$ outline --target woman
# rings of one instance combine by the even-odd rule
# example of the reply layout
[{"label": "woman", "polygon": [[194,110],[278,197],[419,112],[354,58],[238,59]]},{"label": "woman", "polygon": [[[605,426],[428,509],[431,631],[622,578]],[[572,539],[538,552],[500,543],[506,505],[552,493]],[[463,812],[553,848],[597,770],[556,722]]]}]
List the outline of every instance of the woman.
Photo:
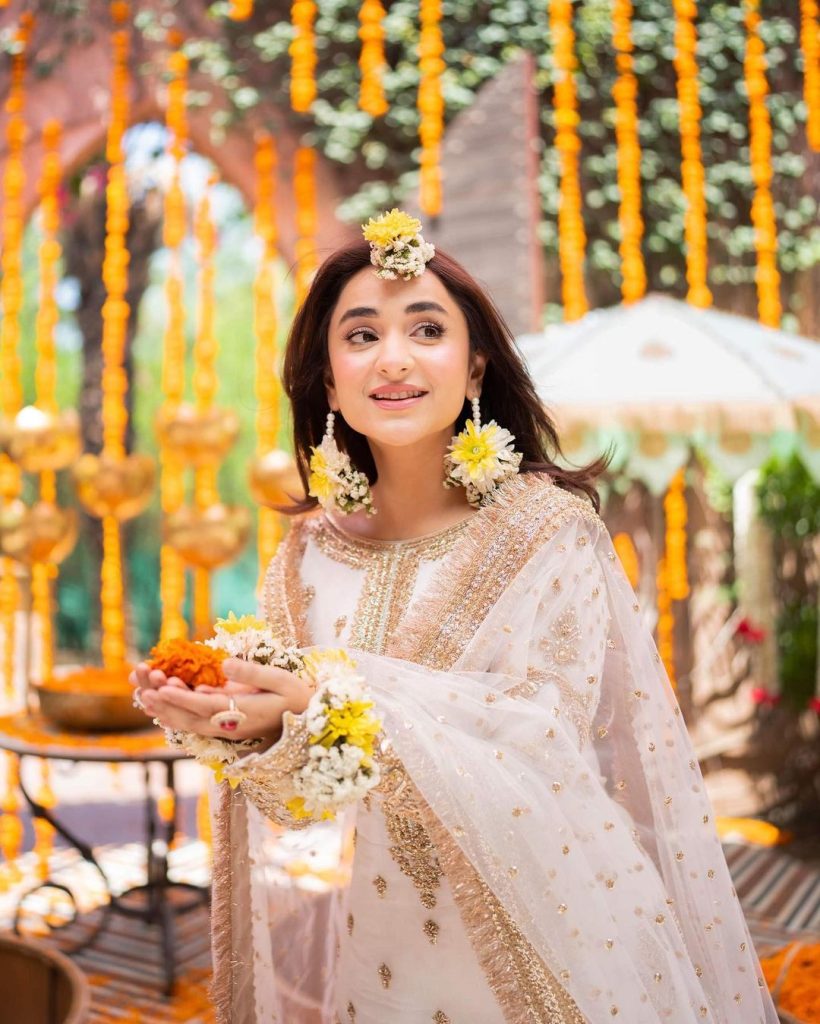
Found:
[{"label": "woman", "polygon": [[283,381],[293,409],[296,458],[310,494],[268,570],[264,598],[265,615],[281,637],[300,646],[347,647],[365,679],[383,726],[380,783],[356,807],[352,878],[331,900],[265,886],[265,819],[301,826],[282,803],[283,784],[307,759],[303,714],[312,693],[301,678],[281,669],[226,661],[232,694],[192,692],[142,664],[134,675],[146,710],[170,728],[215,736],[228,698],[245,718],[235,737],[263,737],[268,749],[243,760],[237,788],[221,785],[215,817],[214,925],[215,999],[222,1022],[348,1024],[546,1024],[692,1022],[775,1024],[776,1018],[724,860],[701,778],[673,692],[598,512],[593,479],[604,463],[573,472],[556,467],[557,439],[498,312],[464,268],[423,241],[418,222],[394,210],[365,228],[368,242],[337,251],[321,267],[290,332]]}]

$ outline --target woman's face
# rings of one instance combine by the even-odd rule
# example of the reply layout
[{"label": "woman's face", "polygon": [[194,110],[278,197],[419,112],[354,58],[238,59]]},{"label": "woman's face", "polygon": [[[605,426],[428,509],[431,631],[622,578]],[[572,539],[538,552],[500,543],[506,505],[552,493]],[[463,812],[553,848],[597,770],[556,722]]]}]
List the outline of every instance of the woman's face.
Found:
[{"label": "woman's face", "polygon": [[379,279],[371,268],[364,268],[352,277],[343,288],[331,318],[328,335],[328,349],[332,381],[328,383],[329,404],[355,430],[365,435],[375,448],[406,446],[440,435],[446,447],[465,398],[479,394],[486,358],[480,353],[470,351],[467,323],[462,311],[435,273],[430,271],[408,281]]}]

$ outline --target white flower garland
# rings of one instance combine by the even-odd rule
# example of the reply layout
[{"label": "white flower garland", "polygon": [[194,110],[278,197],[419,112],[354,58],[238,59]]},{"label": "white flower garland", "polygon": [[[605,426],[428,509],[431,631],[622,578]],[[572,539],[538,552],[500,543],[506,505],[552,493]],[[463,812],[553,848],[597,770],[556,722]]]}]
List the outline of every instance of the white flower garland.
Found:
[{"label": "white flower garland", "polygon": [[[365,687],[365,680],[356,670],[356,664],[343,650],[333,649],[305,654],[283,644],[263,621],[250,616],[237,619],[232,612],[227,620],[218,620],[213,637],[204,642],[210,646],[226,651],[230,656],[291,671],[311,680],[317,687],[303,715],[309,735],[306,762],[293,772],[284,794],[285,807],[297,819],[332,817],[337,810],[361,798],[380,781],[380,771],[374,756],[376,744],[381,732],[381,723],[371,712],[373,706]],[[172,746],[181,747],[214,772],[217,782],[227,781],[232,787],[239,785],[248,768],[259,764],[260,754],[254,754],[264,739],[229,740],[165,728],[166,740]]]}]

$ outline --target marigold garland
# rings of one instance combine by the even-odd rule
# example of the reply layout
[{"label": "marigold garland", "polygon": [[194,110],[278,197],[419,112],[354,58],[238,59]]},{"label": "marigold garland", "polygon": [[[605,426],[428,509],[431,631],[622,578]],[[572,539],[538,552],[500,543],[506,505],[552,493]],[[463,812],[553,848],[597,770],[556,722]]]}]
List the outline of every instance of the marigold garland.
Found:
[{"label": "marigold garland", "polygon": [[21,850],[24,830],[19,815],[21,803],[18,791],[19,783],[19,760],[16,754],[6,752],[5,791],[0,806],[0,849],[6,862],[0,869],[0,892],[4,892],[21,880],[22,874],[16,860]]},{"label": "marigold garland", "polygon": [[[194,232],[198,245],[199,279],[199,296],[197,326],[193,355],[194,360],[193,389],[197,409],[203,413],[213,408],[218,382],[216,363],[218,348],[214,325],[214,256],[216,248],[216,230],[212,219],[210,197],[206,191],[197,207],[194,223]],[[194,574],[193,618],[195,635],[209,635],[212,620],[211,609],[211,573],[208,569],[196,568]],[[194,497],[197,508],[204,509],[219,502],[216,464],[197,467],[195,474]]]},{"label": "marigold garland", "polygon": [[613,545],[622,565],[628,580],[633,589],[637,589],[640,581],[640,564],[637,551],[630,535],[624,532],[618,532],[613,538]]},{"label": "marigold garland", "polygon": [[[39,253],[39,274],[40,278],[39,301],[35,324],[35,340],[37,355],[35,370],[36,405],[48,413],[57,413],[56,386],[56,349],[53,334],[59,318],[55,295],[58,278],[58,265],[62,251],[58,238],[60,219],[58,191],[62,174],[59,154],[61,126],[58,121],[50,120],[44,125],[42,134],[44,157],[39,189],[43,237]],[[37,562],[32,568],[31,588],[33,612],[37,623],[39,638],[39,660],[38,673],[41,678],[51,676],[53,661],[53,641],[51,583],[57,574],[56,566]],[[40,500],[56,504],[56,473],[48,469],[40,474]]]},{"label": "marigold garland", "polygon": [[638,128],[637,99],[637,80],[633,70],[631,22],[633,10],[631,0],[613,0],[613,41],[616,52],[617,79],[613,91],[616,107],[617,174],[620,193],[619,220],[621,235],[620,247],[623,299],[628,305],[642,298],[646,289],[646,274],[641,249],[643,226],[641,211],[641,155]]},{"label": "marigold garland", "polygon": [[254,7],[253,0],[230,0],[230,6],[228,15],[232,20],[241,21],[247,20],[252,16]]},{"label": "marigold garland", "polygon": [[316,154],[312,148],[303,146],[298,148],[295,155],[294,176],[294,187],[296,206],[297,239],[295,248],[296,266],[296,295],[297,305],[302,302],[307,292],[317,265],[316,238],[318,219],[316,204],[316,184],[315,180]]},{"label": "marigold garland", "polygon": [[[0,415],[11,421],[22,406],[22,384],[19,348],[21,335],[20,318],[23,296],[22,257],[24,222],[23,193],[25,174],[22,152],[27,130],[24,118],[26,53],[34,22],[31,13],[23,13],[14,40],[16,48],[12,55],[8,96],[5,104],[7,153],[3,181],[3,200],[0,299],[4,315],[0,319]],[[10,559],[1,559],[0,564],[0,625],[2,629],[3,655],[2,673],[6,698],[14,698],[14,656],[16,644],[16,614],[20,598],[16,567]],[[0,452],[0,503],[13,499],[20,493],[21,470],[4,452]]]},{"label": "marigold garland", "polygon": [[294,32],[294,36],[289,46],[289,54],[291,58],[290,96],[293,109],[301,113],[308,112],[316,96],[315,70],[317,62],[315,45],[314,24],[317,11],[317,6],[314,0],[294,0],[291,7],[291,18]]},{"label": "marigold garland", "polygon": [[555,75],[553,99],[556,131],[555,144],[560,156],[560,199],[558,215],[559,257],[562,275],[562,297],[565,320],[570,321],[580,318],[588,311],[583,272],[586,238],[582,214],[580,182],[580,141],[577,131],[579,120],[574,73],[577,63],[574,52],[573,7],[572,0],[552,0],[550,7],[550,25],[553,47],[553,60]]},{"label": "marigold garland", "polygon": [[807,137],[810,147],[816,151],[820,151],[820,6],[816,0],[800,0],[801,18],[801,45],[804,61],[804,96],[807,108]]},{"label": "marigold garland", "polygon": [[765,46],[759,32],[761,17],[759,13],[759,0],[744,0],[744,17],[747,33],[747,42],[744,60],[744,71],[749,101],[751,170],[755,188],[751,211],[757,254],[756,282],[757,286],[759,319],[766,326],[779,327],[782,309],[779,291],[780,277],[777,267],[777,229],[773,199],[770,188],[773,172],[771,157],[771,123],[766,103],[767,85]]},{"label": "marigold garland", "polygon": [[[163,235],[164,243],[169,250],[170,263],[166,279],[167,321],[163,341],[162,388],[166,411],[181,404],[184,393],[185,340],[185,318],[180,247],[186,232],[185,201],[180,182],[179,163],[184,155],[187,130],[185,102],[188,64],[184,52],[177,50],[168,57],[171,79],[169,83],[166,122],[169,133],[169,151],[175,161],[173,178],[165,197]],[[162,608],[161,638],[165,639],[185,637],[188,630],[183,611],[185,595],[185,574],[181,555],[170,545],[163,542],[160,554],[160,596]],[[163,445],[160,451],[160,498],[162,510],[166,516],[175,512],[182,506],[184,499],[183,467],[169,449]]]},{"label": "marigold garland", "polygon": [[[36,873],[39,880],[44,882],[49,876],[49,859],[53,850],[55,829],[47,820],[35,816],[32,823],[35,835],[34,850],[36,858]],[[51,778],[51,764],[45,759],[41,759],[39,763],[40,773],[40,784],[34,798],[38,804],[48,810],[52,810],[58,803],[52,787]]]},{"label": "marigold garland", "polygon": [[[115,0],[111,5],[112,20],[117,27],[110,38],[113,52],[111,87],[111,117],[107,134],[106,157],[109,164],[106,189],[106,241],[102,275],[107,294],[102,311],[103,326],[102,341],[102,405],[103,455],[113,460],[124,459],[127,416],[126,396],[128,384],[124,361],[130,311],[127,300],[129,254],[126,240],[129,221],[129,200],[122,140],[128,126],[129,112],[129,81],[128,60],[130,48],[129,32],[126,26],[130,18],[130,4],[122,0]],[[102,654],[105,667],[114,670],[121,667],[125,660],[125,624],[120,525],[112,515],[103,518],[103,555],[101,571],[101,600]]]},{"label": "marigold garland", "polygon": [[665,559],[668,586],[671,600],[685,600],[689,594],[689,588],[687,566],[687,508],[685,494],[685,472],[682,467],[675,474],[671,480],[664,499],[664,508],[666,525],[665,540]]},{"label": "marigold garland", "polygon": [[677,685],[676,676],[674,642],[674,627],[675,623],[665,558],[661,557],[657,564],[656,583],[657,595],[656,600],[658,616],[657,625],[657,648],[673,688]]},{"label": "marigold garland", "polygon": [[[255,389],[257,408],[255,422],[257,455],[262,455],[278,447],[280,423],[280,388],[278,374],[276,303],[275,296],[275,270],[277,235],[275,217],[275,174],[277,161],[274,139],[265,133],[258,138],[255,156],[257,192],[254,212],[255,230],[264,245],[254,283]],[[257,544],[260,579],[275,551],[281,536],[280,516],[272,508],[260,507],[258,511],[258,527]]]},{"label": "marigold garland", "polygon": [[696,0],[673,0],[675,15],[675,53],[674,64],[676,71],[682,158],[681,170],[683,191],[686,201],[684,220],[684,233],[686,253],[687,301],[696,306],[704,308],[711,306],[712,296],[707,284],[707,218],[705,173],[702,158],[700,135],[701,108],[699,98],[699,82],[696,56],[697,38],[695,23],[697,12]]},{"label": "marigold garland", "polygon": [[804,943],[799,941],[790,943],[775,954],[761,959],[761,967],[766,984],[776,999],[776,1008],[790,1014],[801,1024],[820,1024],[820,943]]},{"label": "marigold garland", "polygon": [[420,79],[417,103],[420,117],[419,134],[421,145],[420,168],[420,205],[423,212],[429,216],[438,216],[442,207],[442,183],[440,161],[440,150],[444,129],[444,103],[441,78],[445,68],[444,55],[444,44],[441,29],[441,0],[420,0],[420,33],[418,50]]},{"label": "marigold garland", "polygon": [[358,34],[362,44],[359,61],[361,80],[359,96],[359,107],[374,118],[384,115],[389,108],[385,98],[383,84],[383,76],[386,65],[384,46],[385,31],[384,26],[385,9],[380,0],[362,0],[359,12],[359,29]]}]

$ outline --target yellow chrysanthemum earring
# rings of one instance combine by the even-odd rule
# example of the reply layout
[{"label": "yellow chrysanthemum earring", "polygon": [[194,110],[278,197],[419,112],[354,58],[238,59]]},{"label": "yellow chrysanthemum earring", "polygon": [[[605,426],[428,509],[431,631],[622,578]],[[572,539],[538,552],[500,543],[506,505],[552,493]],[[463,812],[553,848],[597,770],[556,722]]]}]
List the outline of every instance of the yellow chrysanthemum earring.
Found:
[{"label": "yellow chrysanthemum earring", "polygon": [[473,418],[467,420],[464,429],[453,438],[444,459],[447,474],[444,481],[444,487],[465,486],[468,502],[474,506],[482,505],[503,481],[518,473],[522,455],[513,449],[514,436],[494,421],[482,426],[479,399],[476,395],[471,400]]},{"label": "yellow chrysanthemum earring", "polygon": [[309,484],[308,494],[316,498],[326,510],[332,509],[345,515],[364,508],[369,516],[377,511],[372,505],[372,497],[368,478],[364,473],[355,469],[348,454],[339,449],[335,441],[335,413],[331,410],[327,417],[325,434],[319,446],[311,448]]}]

